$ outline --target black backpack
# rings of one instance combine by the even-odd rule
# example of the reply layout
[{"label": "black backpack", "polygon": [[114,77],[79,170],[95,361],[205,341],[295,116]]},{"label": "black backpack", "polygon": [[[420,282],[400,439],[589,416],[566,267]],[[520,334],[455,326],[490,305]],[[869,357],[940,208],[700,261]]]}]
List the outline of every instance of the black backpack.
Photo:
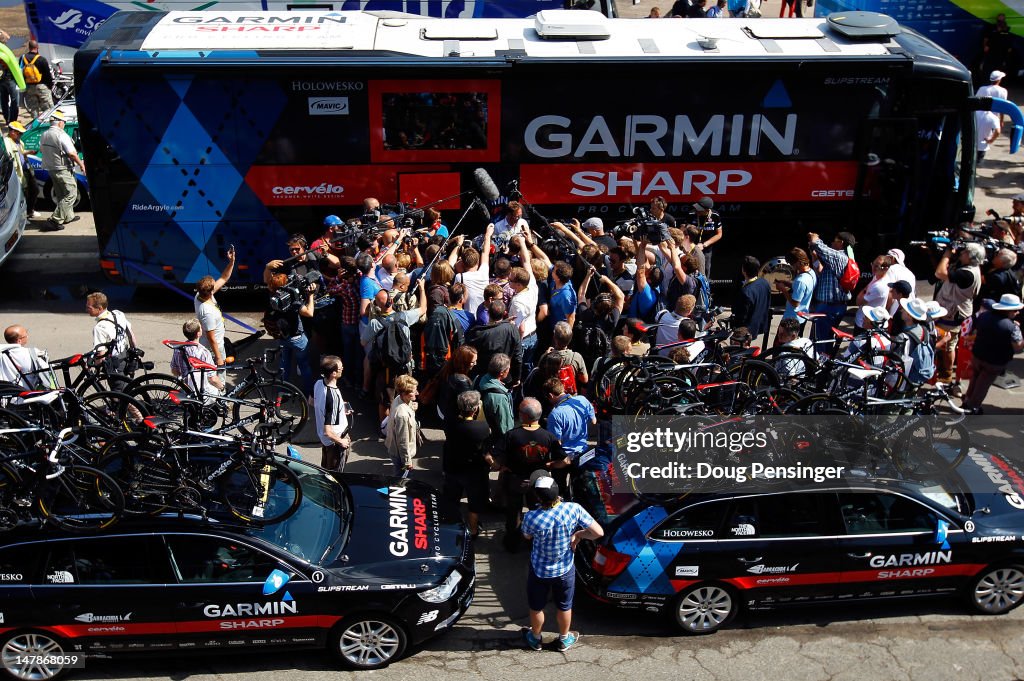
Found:
[{"label": "black backpack", "polygon": [[608,336],[598,323],[590,323],[584,326],[583,322],[578,320],[575,324],[572,340],[570,345],[571,349],[577,352],[583,357],[585,366],[590,367],[598,358],[608,356],[611,349],[611,343]]},{"label": "black backpack", "polygon": [[404,317],[403,313],[394,313],[381,319],[382,328],[376,332],[370,347],[370,361],[391,371],[396,375],[409,373],[409,367],[412,357],[412,348],[410,328]]}]

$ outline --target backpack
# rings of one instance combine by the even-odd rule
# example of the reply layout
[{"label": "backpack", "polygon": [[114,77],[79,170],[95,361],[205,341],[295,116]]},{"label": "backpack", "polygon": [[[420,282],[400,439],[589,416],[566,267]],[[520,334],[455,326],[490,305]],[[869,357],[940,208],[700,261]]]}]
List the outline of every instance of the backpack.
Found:
[{"label": "backpack", "polygon": [[698,272],[694,272],[691,276],[696,280],[697,286],[694,294],[697,300],[696,307],[706,310],[710,308],[712,303],[710,282],[704,275]]},{"label": "backpack", "polygon": [[394,313],[380,320],[383,327],[376,332],[370,346],[370,361],[391,371],[395,375],[409,374],[409,364],[412,358],[412,347],[410,329],[403,313]]},{"label": "backpack", "polygon": [[42,82],[42,74],[37,66],[35,64],[41,56],[37,53],[31,62],[27,60],[23,60],[23,76],[26,84],[38,84]]},{"label": "backpack", "polygon": [[567,361],[564,351],[557,353],[560,355],[561,365],[558,371],[557,376],[561,382],[566,393],[572,395],[578,394],[575,367],[571,364],[572,352],[571,350]]},{"label": "backpack", "polygon": [[597,359],[608,356],[611,349],[610,339],[603,329],[595,322],[585,326],[582,321],[577,320],[574,328],[570,347],[584,358],[585,366],[592,366]]},{"label": "backpack", "polygon": [[851,292],[856,288],[860,278],[860,270],[858,265],[853,257],[848,257],[848,262],[842,274],[839,279],[839,285],[844,291]]},{"label": "backpack", "polygon": [[[913,361],[907,376],[910,382],[914,384],[924,384],[935,376],[935,345],[936,335],[934,331],[925,327],[915,326],[904,331],[908,344],[905,354]],[[916,329],[921,331],[921,337],[918,337]]]}]

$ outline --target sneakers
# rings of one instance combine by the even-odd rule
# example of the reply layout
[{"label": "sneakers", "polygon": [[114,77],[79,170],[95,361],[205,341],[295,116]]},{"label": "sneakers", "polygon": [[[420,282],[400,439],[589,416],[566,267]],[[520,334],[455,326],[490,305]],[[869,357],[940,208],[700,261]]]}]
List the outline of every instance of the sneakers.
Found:
[{"label": "sneakers", "polygon": [[65,222],[64,224],[68,224],[79,221],[82,218],[76,214],[75,216]]},{"label": "sneakers", "polygon": [[575,645],[578,641],[580,637],[579,632],[574,631],[570,631],[564,638],[560,636],[557,642],[557,651],[566,651]]},{"label": "sneakers", "polygon": [[41,217],[40,213],[36,211],[32,211],[28,216],[30,219],[37,219]]},{"label": "sneakers", "polygon": [[64,230],[65,228],[63,224],[56,222],[51,219],[47,219],[44,224],[40,227],[40,231],[48,232],[52,232]]},{"label": "sneakers", "polygon": [[522,631],[522,636],[527,647],[533,650],[538,651],[542,650],[543,644],[543,638],[535,636],[530,628],[524,628]]}]

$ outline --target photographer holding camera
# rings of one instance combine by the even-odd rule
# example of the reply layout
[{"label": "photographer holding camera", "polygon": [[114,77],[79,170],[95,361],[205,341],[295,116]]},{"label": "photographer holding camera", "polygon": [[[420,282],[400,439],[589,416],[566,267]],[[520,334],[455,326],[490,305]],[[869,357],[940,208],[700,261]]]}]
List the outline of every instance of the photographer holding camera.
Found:
[{"label": "photographer holding camera", "polygon": [[305,333],[302,318],[312,319],[315,311],[314,294],[320,275],[316,269],[300,275],[297,268],[289,274],[281,272],[272,275],[268,287],[271,294],[268,306],[263,319],[264,327],[270,336],[279,341],[281,380],[290,380],[293,361],[296,366],[301,382],[301,387],[307,397],[312,395],[313,381],[312,371],[308,359],[308,339]]},{"label": "photographer holding camera", "polygon": [[[948,311],[936,324],[941,346],[936,356],[937,380],[943,383],[953,383],[956,363],[956,351],[963,321],[972,316],[974,309],[974,300],[980,291],[982,282],[981,267],[986,257],[985,249],[981,244],[969,242],[962,245],[957,252],[954,261],[954,252],[952,247],[945,250],[939,261],[934,274],[940,282],[934,300]],[[950,394],[959,394],[961,390],[958,384],[953,384]],[[943,338],[948,338],[943,347],[941,342]],[[951,260],[955,263],[951,269]]]}]

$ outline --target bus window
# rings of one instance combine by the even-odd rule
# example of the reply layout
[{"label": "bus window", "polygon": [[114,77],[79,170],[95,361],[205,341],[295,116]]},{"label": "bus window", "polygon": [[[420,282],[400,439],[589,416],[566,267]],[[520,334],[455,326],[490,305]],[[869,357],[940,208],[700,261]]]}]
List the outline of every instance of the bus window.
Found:
[{"label": "bus window", "polygon": [[914,209],[909,196],[909,189],[916,173],[916,156],[919,132],[916,119],[880,119],[867,122],[867,141],[861,156],[861,163],[856,194],[860,208],[860,224],[872,226],[871,232],[881,235],[892,235],[902,233],[904,222],[912,219],[908,212]]}]

